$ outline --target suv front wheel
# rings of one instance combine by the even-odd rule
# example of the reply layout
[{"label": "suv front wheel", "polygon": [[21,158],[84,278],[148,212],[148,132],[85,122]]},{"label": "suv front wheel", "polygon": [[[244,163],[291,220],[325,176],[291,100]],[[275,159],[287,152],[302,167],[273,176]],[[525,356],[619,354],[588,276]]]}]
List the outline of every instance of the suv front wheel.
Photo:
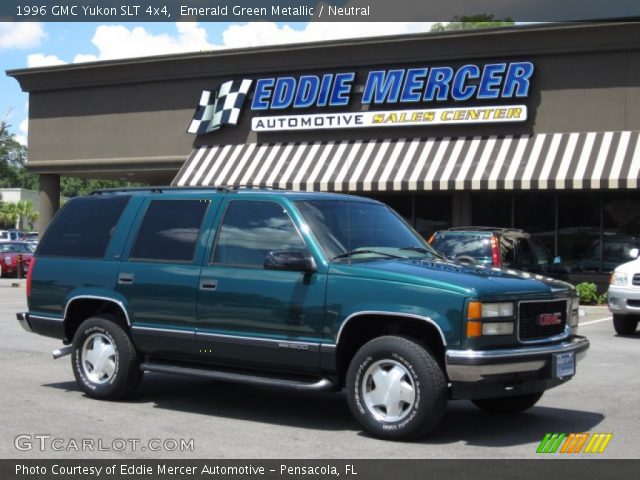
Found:
[{"label": "suv front wheel", "polygon": [[440,422],[445,412],[447,400],[447,383],[442,369],[431,353],[422,345],[411,339],[394,336],[385,336],[369,341],[355,354],[347,373],[347,383],[346,387],[349,406],[352,413],[365,429],[377,437],[395,440],[405,440],[419,437],[435,429]]},{"label": "suv front wheel", "polygon": [[143,373],[140,369],[140,358],[127,333],[112,318],[95,316],[85,320],[79,327],[74,336],[72,356],[72,367],[77,383],[85,393],[91,397],[101,399],[116,399],[124,397],[133,392],[138,386],[142,378]]}]

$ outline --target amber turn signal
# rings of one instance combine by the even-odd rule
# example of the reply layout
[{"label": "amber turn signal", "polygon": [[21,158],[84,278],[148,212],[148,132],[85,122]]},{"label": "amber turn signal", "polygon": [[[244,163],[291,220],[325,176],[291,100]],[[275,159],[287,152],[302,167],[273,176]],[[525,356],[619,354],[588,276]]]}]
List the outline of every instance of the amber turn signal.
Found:
[{"label": "amber turn signal", "polygon": [[467,310],[467,319],[478,319],[482,318],[482,304],[481,302],[471,301],[473,302],[469,302]]},{"label": "amber turn signal", "polygon": [[466,334],[467,338],[478,337],[482,336],[482,323],[483,322],[470,320],[471,321],[467,321],[467,329]]}]

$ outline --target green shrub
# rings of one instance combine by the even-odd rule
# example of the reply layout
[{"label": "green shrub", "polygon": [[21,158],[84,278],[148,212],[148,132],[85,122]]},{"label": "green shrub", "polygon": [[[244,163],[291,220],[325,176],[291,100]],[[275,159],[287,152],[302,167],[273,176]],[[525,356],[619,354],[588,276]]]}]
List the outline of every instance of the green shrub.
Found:
[{"label": "green shrub", "polygon": [[587,282],[583,282],[576,285],[577,294],[578,294],[581,304],[590,305],[594,304],[603,303],[603,298],[606,299],[606,294],[602,295],[598,295],[596,285],[593,283]]}]

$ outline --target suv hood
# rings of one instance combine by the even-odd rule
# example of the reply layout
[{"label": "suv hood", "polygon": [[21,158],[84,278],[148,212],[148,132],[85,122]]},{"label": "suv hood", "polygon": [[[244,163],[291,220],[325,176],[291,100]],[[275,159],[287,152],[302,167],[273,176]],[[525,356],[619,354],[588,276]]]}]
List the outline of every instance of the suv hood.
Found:
[{"label": "suv hood", "polygon": [[544,276],[509,269],[478,265],[462,265],[442,260],[408,259],[381,259],[350,263],[335,263],[331,265],[331,274],[353,276],[421,285],[434,288],[454,291],[482,299],[530,296],[569,294],[575,289],[570,284]]}]

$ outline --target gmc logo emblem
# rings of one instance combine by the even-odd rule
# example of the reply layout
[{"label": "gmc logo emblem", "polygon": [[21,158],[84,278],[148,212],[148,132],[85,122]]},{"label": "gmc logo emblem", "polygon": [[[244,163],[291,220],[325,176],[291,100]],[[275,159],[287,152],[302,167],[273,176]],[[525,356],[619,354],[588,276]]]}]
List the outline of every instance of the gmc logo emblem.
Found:
[{"label": "gmc logo emblem", "polygon": [[547,326],[560,324],[562,321],[562,315],[559,311],[555,313],[545,313],[538,315],[537,320],[538,326]]}]

